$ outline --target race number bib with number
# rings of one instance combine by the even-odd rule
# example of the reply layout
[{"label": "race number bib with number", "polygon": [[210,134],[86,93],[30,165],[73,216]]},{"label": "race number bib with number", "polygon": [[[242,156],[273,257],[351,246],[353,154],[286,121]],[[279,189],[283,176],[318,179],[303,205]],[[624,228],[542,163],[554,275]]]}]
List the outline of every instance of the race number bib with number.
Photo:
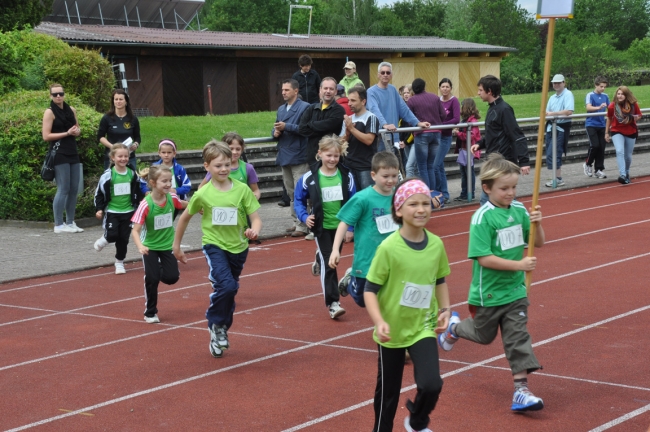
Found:
[{"label": "race number bib with number", "polygon": [[130,183],[119,183],[114,185],[114,192],[116,196],[127,195],[131,193],[130,185],[131,187]]},{"label": "race number bib with number", "polygon": [[322,194],[323,202],[342,201],[343,197],[341,185],[326,187],[322,188]]},{"label": "race number bib with number", "polygon": [[225,225],[232,226],[237,225],[237,208],[233,207],[212,207],[212,225]]},{"label": "race number bib with number", "polygon": [[172,218],[172,213],[166,213],[168,214],[159,215],[154,217],[154,230],[158,230],[172,227],[173,217]]},{"label": "race number bib with number", "polygon": [[391,214],[380,216],[376,218],[376,222],[378,230],[380,234],[385,234],[390,233],[395,231],[400,227],[394,221]]},{"label": "race number bib with number", "polygon": [[400,301],[400,305],[418,309],[429,309],[431,304],[431,299],[433,295],[433,285],[420,285],[409,282],[407,282],[404,287],[403,293]]},{"label": "race number bib with number", "polygon": [[514,226],[499,230],[497,230],[499,240],[502,250],[506,250],[525,245],[524,242],[522,227],[519,223],[519,225]]}]

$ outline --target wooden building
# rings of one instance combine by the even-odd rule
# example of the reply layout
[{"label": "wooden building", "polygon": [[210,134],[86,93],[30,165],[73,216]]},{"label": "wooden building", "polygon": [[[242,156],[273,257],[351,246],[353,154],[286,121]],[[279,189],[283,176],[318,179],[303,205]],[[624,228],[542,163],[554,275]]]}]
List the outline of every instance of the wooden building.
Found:
[{"label": "wooden building", "polygon": [[394,71],[393,82],[397,87],[411,82],[418,77],[425,79],[429,91],[436,91],[439,80],[447,76],[454,84],[454,94],[460,98],[476,95],[476,82],[482,75],[491,74],[499,76],[501,58],[515,50],[511,48],[429,37],[396,37],[313,35],[309,37],[289,37],[282,35],[196,31],[116,25],[90,25],[43,21],[35,31],[57,37],[72,45],[100,50],[113,64],[125,64],[128,89],[134,108],[147,109],[156,116],[204,115],[209,112],[208,86],[211,87],[213,114],[274,110],[283,103],[280,83],[298,70],[297,59],[301,54],[309,54],[315,62],[313,67],[322,77],[331,76],[339,80],[344,76],[343,66],[347,60],[355,61],[360,79],[369,86],[377,82],[377,66],[382,61],[392,62]]}]

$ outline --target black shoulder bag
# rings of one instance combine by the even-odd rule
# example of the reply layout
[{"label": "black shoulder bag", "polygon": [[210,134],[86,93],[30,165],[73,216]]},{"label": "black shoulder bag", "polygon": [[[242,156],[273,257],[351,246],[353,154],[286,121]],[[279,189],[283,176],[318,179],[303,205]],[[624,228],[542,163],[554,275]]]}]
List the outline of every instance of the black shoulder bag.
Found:
[{"label": "black shoulder bag", "polygon": [[41,172],[41,178],[46,181],[53,181],[55,177],[54,161],[56,153],[60,145],[58,140],[54,145],[50,145],[45,157],[45,160],[42,167]]}]

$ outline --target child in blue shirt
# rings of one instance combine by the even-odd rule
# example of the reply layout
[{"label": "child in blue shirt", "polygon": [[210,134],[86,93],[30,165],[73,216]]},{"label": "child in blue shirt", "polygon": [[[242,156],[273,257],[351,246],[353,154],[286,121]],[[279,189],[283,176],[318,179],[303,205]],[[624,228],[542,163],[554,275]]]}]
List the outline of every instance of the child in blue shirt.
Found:
[{"label": "child in blue shirt", "polygon": [[[606,178],[604,163],[606,143],[605,136],[606,124],[606,120],[605,116],[586,117],[585,124],[590,146],[587,159],[583,166],[585,175],[602,179]],[[593,113],[601,112],[605,114],[610,101],[608,95],[604,92],[608,84],[606,78],[600,76],[595,79],[595,87],[594,91],[587,94],[585,102],[587,113]]]}]

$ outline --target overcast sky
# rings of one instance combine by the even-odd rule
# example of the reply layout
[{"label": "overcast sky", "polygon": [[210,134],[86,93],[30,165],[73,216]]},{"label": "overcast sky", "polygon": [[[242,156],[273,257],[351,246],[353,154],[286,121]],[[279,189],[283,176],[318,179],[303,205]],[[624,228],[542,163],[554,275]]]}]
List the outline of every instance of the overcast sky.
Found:
[{"label": "overcast sky", "polygon": [[[537,7],[537,0],[518,0],[519,5],[523,7],[532,13],[536,13]],[[377,0],[378,5],[381,5],[393,3],[393,0]]]}]

